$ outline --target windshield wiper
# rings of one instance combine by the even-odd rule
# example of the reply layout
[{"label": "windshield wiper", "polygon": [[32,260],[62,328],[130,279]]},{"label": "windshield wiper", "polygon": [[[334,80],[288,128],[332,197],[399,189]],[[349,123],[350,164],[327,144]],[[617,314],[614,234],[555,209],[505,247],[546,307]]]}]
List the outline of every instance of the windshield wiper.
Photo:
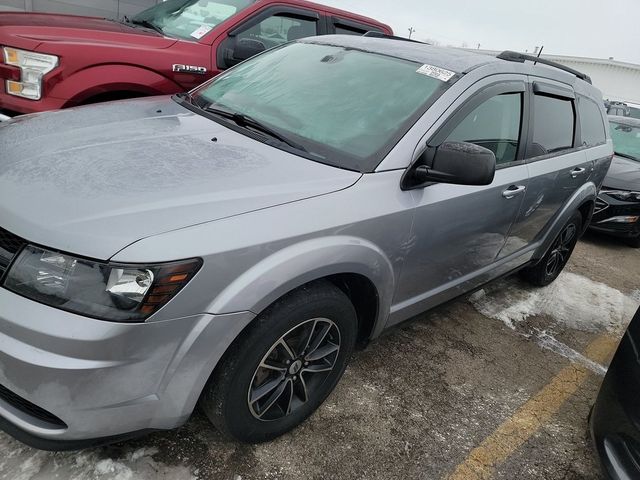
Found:
[{"label": "windshield wiper", "polygon": [[615,155],[618,156],[640,162],[640,158],[638,158],[628,154],[618,152],[614,152]]},{"label": "windshield wiper", "polygon": [[231,120],[237,125],[244,128],[250,128],[256,130],[280,141],[297,150],[307,153],[306,148],[270,127],[250,116],[209,105],[209,106],[202,108],[205,111]]},{"label": "windshield wiper", "polygon": [[143,27],[151,29],[163,35],[164,35],[164,33],[162,29],[158,26],[151,22],[147,20],[142,20],[134,18],[135,19],[126,19],[127,23],[135,25],[139,25]]}]

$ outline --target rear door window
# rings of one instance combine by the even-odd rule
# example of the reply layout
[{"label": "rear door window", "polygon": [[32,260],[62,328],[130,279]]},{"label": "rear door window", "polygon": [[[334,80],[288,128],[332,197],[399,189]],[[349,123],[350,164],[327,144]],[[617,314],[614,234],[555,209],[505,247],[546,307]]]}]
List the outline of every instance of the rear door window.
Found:
[{"label": "rear door window", "polygon": [[575,114],[572,100],[544,95],[536,94],[534,98],[534,106],[533,137],[532,148],[528,156],[533,157],[561,152],[573,148],[575,125]]},{"label": "rear door window", "polygon": [[605,126],[600,109],[597,104],[589,99],[582,97],[579,102],[579,108],[582,144],[589,147],[599,145],[606,142]]},{"label": "rear door window", "polygon": [[357,22],[349,20],[342,19],[337,17],[332,17],[331,21],[332,21],[335,34],[348,35],[355,35],[359,36],[363,35],[369,31],[380,31],[380,29],[376,27],[371,26]]}]

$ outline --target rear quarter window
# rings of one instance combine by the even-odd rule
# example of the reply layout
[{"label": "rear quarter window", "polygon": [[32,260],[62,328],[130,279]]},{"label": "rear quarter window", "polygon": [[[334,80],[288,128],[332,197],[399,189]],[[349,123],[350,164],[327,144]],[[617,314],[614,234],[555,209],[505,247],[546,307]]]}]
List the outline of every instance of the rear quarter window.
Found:
[{"label": "rear quarter window", "polygon": [[605,126],[600,109],[594,101],[584,97],[580,99],[578,108],[580,117],[582,144],[589,147],[605,143],[606,139]]}]

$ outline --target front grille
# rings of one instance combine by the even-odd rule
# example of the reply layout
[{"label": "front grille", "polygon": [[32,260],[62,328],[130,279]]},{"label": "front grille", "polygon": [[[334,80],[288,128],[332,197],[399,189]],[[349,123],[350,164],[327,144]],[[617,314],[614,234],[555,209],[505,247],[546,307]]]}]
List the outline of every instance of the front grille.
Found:
[{"label": "front grille", "polygon": [[595,203],[594,214],[596,214],[604,210],[609,207],[609,204],[605,201],[598,197]]},{"label": "front grille", "polygon": [[33,417],[55,426],[66,428],[67,426],[63,421],[51,413],[17,395],[5,387],[0,384],[0,399],[17,409]]},{"label": "front grille", "polygon": [[1,280],[13,258],[25,243],[25,241],[19,237],[1,228],[0,229],[0,278]]}]

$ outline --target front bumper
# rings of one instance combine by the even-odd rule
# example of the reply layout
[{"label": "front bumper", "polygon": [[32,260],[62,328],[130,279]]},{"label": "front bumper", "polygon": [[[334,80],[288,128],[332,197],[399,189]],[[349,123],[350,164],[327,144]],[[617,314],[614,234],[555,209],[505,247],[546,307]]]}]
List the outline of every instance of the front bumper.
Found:
[{"label": "front bumper", "polygon": [[607,478],[614,480],[630,480],[640,478],[640,402],[640,356],[640,308],[621,343],[607,372],[599,393],[590,418],[590,429],[595,448],[598,454],[603,471]]},{"label": "front bumper", "polygon": [[64,107],[67,102],[66,100],[45,96],[40,100],[30,100],[5,93],[4,88],[4,81],[0,78],[0,113],[11,117],[16,115],[27,114],[60,109]]},{"label": "front bumper", "polygon": [[174,428],[184,423],[191,413],[208,378],[227,347],[255,315],[249,312],[225,315],[202,314],[172,320],[131,324],[106,322],[76,315],[39,304],[0,288],[0,423],[0,427],[17,438],[38,448],[53,449],[73,449],[122,439],[141,431]]},{"label": "front bumper", "polygon": [[615,217],[630,216],[640,216],[640,203],[636,202],[626,202],[618,200],[601,193],[598,199],[595,212],[590,225],[590,229],[611,235],[626,238],[640,236],[640,220],[632,223],[622,223],[607,221],[607,220]]}]

